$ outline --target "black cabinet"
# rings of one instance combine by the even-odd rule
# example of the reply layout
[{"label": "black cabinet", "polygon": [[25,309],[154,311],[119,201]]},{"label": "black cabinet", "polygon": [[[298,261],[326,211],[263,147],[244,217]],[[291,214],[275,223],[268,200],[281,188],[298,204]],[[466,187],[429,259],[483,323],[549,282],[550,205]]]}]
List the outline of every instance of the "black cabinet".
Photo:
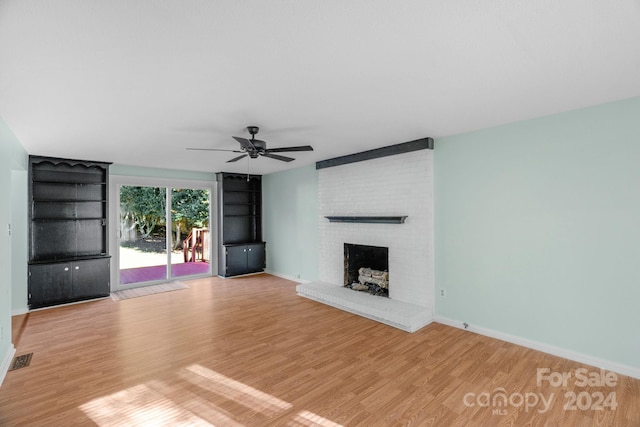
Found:
[{"label": "black cabinet", "polygon": [[35,156],[29,156],[29,218],[29,306],[34,308],[99,297],[107,296],[109,284],[108,225],[108,163]]},{"label": "black cabinet", "polygon": [[217,173],[218,195],[218,236],[219,240],[218,251],[218,275],[227,277],[264,271],[265,265],[265,244],[262,240],[261,176],[255,175],[224,173]]},{"label": "black cabinet", "polygon": [[265,245],[263,241],[259,243],[243,244],[224,245],[225,257],[225,276],[232,276],[245,274],[262,271],[265,267]]},{"label": "black cabinet", "polygon": [[70,266],[69,262],[60,264],[51,264],[29,265],[29,304],[30,308],[37,308],[67,302],[72,299],[71,281],[69,272]]},{"label": "black cabinet", "polygon": [[109,274],[110,258],[97,258],[95,259],[81,260],[69,262],[64,262],[33,264],[29,266],[29,300],[30,308],[38,308],[57,304],[83,300],[92,298],[109,296],[110,291]]}]

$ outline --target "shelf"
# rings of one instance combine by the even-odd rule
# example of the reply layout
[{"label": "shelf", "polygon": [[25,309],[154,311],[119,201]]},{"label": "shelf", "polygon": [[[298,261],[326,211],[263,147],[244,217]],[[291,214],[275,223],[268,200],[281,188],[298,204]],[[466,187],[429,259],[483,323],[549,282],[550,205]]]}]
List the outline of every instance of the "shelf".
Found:
[{"label": "shelf", "polygon": [[84,182],[60,180],[40,179],[32,179],[32,183],[37,183],[52,184],[75,185],[84,186],[89,185],[104,186],[107,184],[103,182]]},{"label": "shelf", "polygon": [[34,197],[33,202],[42,203],[106,203],[106,200],[103,199],[99,200],[92,200],[88,199],[84,200],[59,199],[35,199]]},{"label": "shelf", "polygon": [[250,241],[248,242],[226,243],[223,243],[222,246],[227,247],[249,246],[254,245],[264,245],[265,243],[266,242],[258,241]]},{"label": "shelf", "polygon": [[105,217],[66,217],[62,218],[48,217],[42,217],[40,218],[32,218],[32,221],[37,222],[49,222],[72,221],[81,221],[92,220],[90,221],[101,220],[106,221]]},{"label": "shelf", "polygon": [[29,265],[35,265],[56,263],[65,262],[69,262],[86,260],[111,258],[111,256],[102,252],[101,254],[88,255],[68,257],[53,258],[39,259],[35,259],[28,262]]},{"label": "shelf", "polygon": [[407,216],[324,216],[331,222],[356,223],[369,223],[392,224],[400,224],[404,223]]},{"label": "shelf", "polygon": [[68,172],[65,176],[58,179],[44,178],[39,178],[35,177],[31,180],[33,184],[51,184],[58,185],[56,184],[65,185],[87,186],[91,185],[96,186],[106,186],[107,184],[100,180],[105,178],[92,174],[77,174],[77,176],[70,175]]}]

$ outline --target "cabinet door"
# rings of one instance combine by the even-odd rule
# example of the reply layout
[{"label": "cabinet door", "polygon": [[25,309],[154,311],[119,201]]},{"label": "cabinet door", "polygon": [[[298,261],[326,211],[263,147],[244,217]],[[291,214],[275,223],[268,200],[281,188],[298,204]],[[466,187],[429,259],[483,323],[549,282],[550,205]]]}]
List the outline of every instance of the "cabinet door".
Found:
[{"label": "cabinet door", "polygon": [[72,297],[72,284],[71,263],[58,263],[52,264],[31,265],[29,268],[29,304],[30,308],[36,308],[49,306],[69,301]]},{"label": "cabinet door", "polygon": [[247,272],[250,273],[256,272],[263,271],[265,264],[265,247],[264,243],[258,243],[254,244],[247,244]]},{"label": "cabinet door", "polygon": [[96,259],[77,261],[72,263],[73,291],[73,298],[77,300],[108,296],[110,292],[109,275],[109,258],[103,258],[101,259]]},{"label": "cabinet door", "polygon": [[247,247],[243,245],[239,245],[237,246],[225,246],[226,256],[226,272],[225,277],[243,274],[247,273]]}]

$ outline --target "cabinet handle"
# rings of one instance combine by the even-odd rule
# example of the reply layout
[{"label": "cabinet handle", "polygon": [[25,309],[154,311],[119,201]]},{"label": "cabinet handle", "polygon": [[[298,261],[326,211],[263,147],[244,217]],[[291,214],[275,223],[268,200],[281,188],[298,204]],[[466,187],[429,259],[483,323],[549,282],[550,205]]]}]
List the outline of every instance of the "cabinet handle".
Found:
[{"label": "cabinet handle", "polygon": [[65,266],[64,271],[69,271],[69,269],[70,268],[66,267]]},{"label": "cabinet handle", "polygon": [[246,247],[244,250],[243,248],[243,252],[247,252]]},{"label": "cabinet handle", "polygon": [[250,248],[248,250],[250,253],[252,249]]},{"label": "cabinet handle", "polygon": [[79,270],[79,266],[75,266],[75,270]]}]

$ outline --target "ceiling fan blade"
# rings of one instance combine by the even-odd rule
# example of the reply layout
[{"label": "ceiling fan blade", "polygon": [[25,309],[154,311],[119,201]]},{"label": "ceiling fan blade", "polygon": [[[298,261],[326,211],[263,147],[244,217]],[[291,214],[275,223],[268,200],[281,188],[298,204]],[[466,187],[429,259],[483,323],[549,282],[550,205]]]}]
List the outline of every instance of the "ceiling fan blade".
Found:
[{"label": "ceiling fan blade", "polygon": [[294,158],[272,154],[265,152],[266,153],[262,154],[263,157],[267,157],[282,161],[289,162],[295,160]]},{"label": "ceiling fan blade", "polygon": [[185,149],[187,150],[194,151],[218,151],[231,152],[240,153],[243,151],[237,150],[222,149],[204,148],[195,148],[189,147]]},{"label": "ceiling fan blade", "polygon": [[247,154],[242,154],[244,155],[239,156],[227,161],[226,163],[236,162],[237,161],[247,156]]},{"label": "ceiling fan blade", "polygon": [[306,145],[308,146],[297,146],[287,147],[277,148],[267,149],[266,152],[294,152],[309,151],[313,151],[313,147]]},{"label": "ceiling fan blade", "polygon": [[255,150],[255,146],[253,144],[249,139],[238,137],[233,136],[234,139],[239,142],[242,147],[246,150],[249,151],[253,151]]}]

